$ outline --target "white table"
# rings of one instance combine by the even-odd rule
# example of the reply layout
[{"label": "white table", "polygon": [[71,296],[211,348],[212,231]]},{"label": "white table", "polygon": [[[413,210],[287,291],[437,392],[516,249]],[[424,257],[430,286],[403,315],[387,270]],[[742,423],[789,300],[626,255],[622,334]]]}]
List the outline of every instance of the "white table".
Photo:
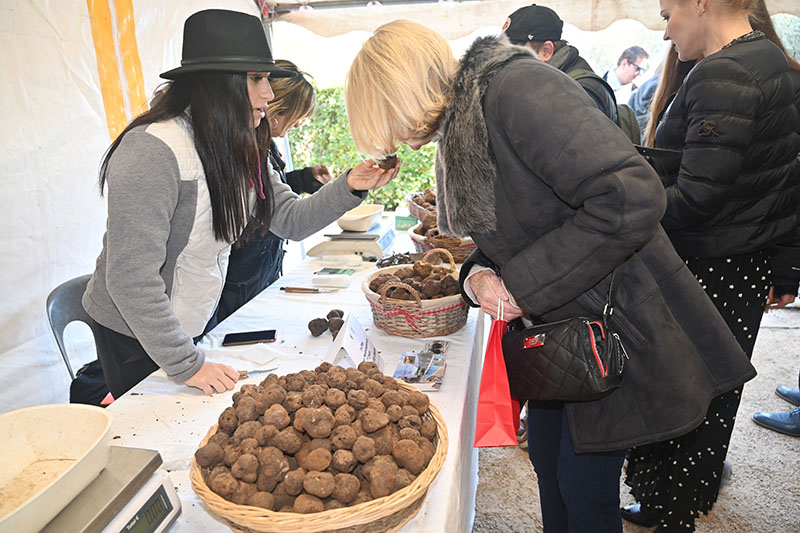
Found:
[{"label": "white table", "polygon": [[[304,262],[222,323],[199,344],[208,351],[210,360],[228,363],[241,370],[256,369],[258,365],[242,357],[242,348],[220,348],[222,337],[229,332],[276,328],[278,340],[275,344],[247,347],[248,357],[266,357],[274,352],[278,360],[265,366],[279,366],[275,372],[280,375],[317,367],[331,345],[331,336],[327,333],[317,338],[311,336],[307,328],[309,320],[327,314],[329,310],[337,308],[353,314],[365,329],[384,361],[384,372],[391,374],[403,351],[421,349],[427,339],[412,339],[387,334],[373,325],[370,307],[361,289],[361,279],[375,269],[374,263],[364,263],[354,275],[349,287],[332,293],[318,294],[287,294],[278,289],[282,286],[311,286],[311,275],[323,265],[318,259]],[[113,445],[154,449],[160,452],[184,507],[172,530],[185,532],[224,531],[226,526],[207,509],[191,488],[189,473],[192,456],[199,443],[224,409],[232,404],[231,395],[244,383],[258,384],[264,375],[242,379],[232,391],[207,397],[197,390],[170,382],[160,369],[116,401],[109,408],[116,414],[111,431]],[[447,369],[441,390],[430,394],[431,401],[439,408],[447,425],[449,444],[445,463],[430,489],[420,512],[400,530],[406,532],[469,532],[472,528],[479,456],[473,446],[476,404],[483,353],[483,315],[477,310],[472,309],[464,329],[443,338],[451,342],[447,355]],[[395,249],[410,251],[401,235],[396,242]]]}]

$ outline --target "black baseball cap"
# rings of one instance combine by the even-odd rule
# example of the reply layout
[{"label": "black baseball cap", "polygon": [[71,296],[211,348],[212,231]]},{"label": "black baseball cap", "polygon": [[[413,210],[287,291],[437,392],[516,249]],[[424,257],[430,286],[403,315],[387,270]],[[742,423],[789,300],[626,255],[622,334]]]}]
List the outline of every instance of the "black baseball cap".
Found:
[{"label": "black baseball cap", "polygon": [[512,43],[524,43],[530,41],[555,41],[560,40],[563,26],[563,22],[553,10],[547,7],[533,4],[532,5],[518,9],[507,18],[503,31]]}]

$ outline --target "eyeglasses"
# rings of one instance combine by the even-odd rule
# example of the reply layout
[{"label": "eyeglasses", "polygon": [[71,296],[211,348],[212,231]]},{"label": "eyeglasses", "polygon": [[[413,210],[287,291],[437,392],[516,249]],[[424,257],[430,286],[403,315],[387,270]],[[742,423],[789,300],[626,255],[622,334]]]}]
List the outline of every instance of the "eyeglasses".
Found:
[{"label": "eyeglasses", "polygon": [[644,72],[647,70],[647,66],[643,67],[634,63],[631,63],[631,66],[635,67],[637,75],[638,74]]}]

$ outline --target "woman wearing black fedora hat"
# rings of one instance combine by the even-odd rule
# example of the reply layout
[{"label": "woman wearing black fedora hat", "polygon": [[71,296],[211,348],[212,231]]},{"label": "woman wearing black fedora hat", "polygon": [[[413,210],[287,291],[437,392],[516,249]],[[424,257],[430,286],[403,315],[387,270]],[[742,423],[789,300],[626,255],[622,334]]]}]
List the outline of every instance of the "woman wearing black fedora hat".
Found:
[{"label": "woman wearing black fedora hat", "polygon": [[161,75],[169,80],[146,112],[132,121],[110,146],[100,167],[100,189],[108,188],[108,220],[101,253],[83,299],[85,309],[100,327],[94,331],[97,348],[109,390],[117,398],[159,367],[174,381],[201,389],[208,394],[233,388],[239,374],[230,366],[205,361],[205,355],[193,342],[203,331],[216,306],[225,278],[230,248],[252,217],[267,230],[285,238],[301,239],[328,224],[362,201],[368,190],[387,184],[397,173],[397,168],[382,171],[370,159],[352,168],[308,198],[300,199],[280,178],[267,159],[270,137],[265,111],[273,95],[268,78],[296,75],[275,65],[259,18],[234,11],[206,10],[194,14],[185,22],[182,65]]}]

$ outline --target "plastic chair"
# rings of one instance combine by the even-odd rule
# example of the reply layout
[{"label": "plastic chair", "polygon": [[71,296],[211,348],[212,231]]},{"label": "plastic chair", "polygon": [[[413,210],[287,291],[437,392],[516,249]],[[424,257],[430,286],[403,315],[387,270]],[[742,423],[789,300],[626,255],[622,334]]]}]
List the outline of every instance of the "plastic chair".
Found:
[{"label": "plastic chair", "polygon": [[71,379],[75,379],[75,375],[72,369],[66,349],[63,336],[66,326],[73,321],[80,321],[86,323],[93,331],[95,323],[82,306],[81,301],[91,275],[84,275],[65,282],[58,286],[48,295],[46,305],[49,322],[67,368]]}]

